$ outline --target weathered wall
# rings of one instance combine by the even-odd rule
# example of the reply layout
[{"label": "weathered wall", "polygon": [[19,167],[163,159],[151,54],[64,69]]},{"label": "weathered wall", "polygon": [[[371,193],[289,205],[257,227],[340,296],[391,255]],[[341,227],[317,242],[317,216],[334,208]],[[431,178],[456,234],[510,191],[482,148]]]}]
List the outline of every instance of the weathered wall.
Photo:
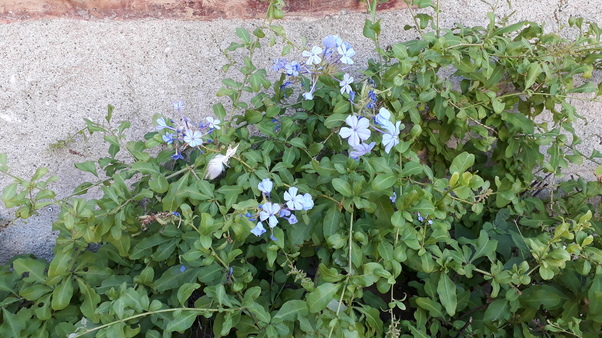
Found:
[{"label": "weathered wall", "polygon": [[[152,18],[189,20],[208,20],[220,18],[228,19],[239,18],[249,19],[264,18],[269,2],[257,0],[5,0],[0,10],[0,18],[5,21],[14,21],[44,18],[105,19],[129,19]],[[362,11],[366,6],[359,0],[287,0],[285,9],[288,17],[294,16],[309,17],[313,16],[318,17],[328,14],[338,13],[342,10],[353,11]],[[378,6],[378,10],[387,10],[403,8],[406,4],[401,0],[391,0]]]},{"label": "weathered wall", "polygon": [[[215,94],[225,76],[219,68],[228,61],[219,51],[235,39],[235,27],[242,26],[252,29],[260,22],[255,20],[221,20],[205,21],[164,19],[116,20],[103,19],[81,20],[59,18],[19,21],[0,25],[0,152],[8,155],[10,165],[19,176],[28,177],[40,166],[47,167],[62,179],[52,186],[62,196],[67,196],[79,183],[95,179],[91,174],[81,173],[74,168],[74,163],[97,159],[106,154],[106,146],[101,139],[93,138],[87,142],[79,140],[62,149],[51,150],[50,146],[84,127],[83,118],[102,121],[109,103],[115,106],[114,121],[129,119],[133,127],[127,136],[136,140],[153,128],[151,119],[154,113],[171,114],[171,103],[180,99],[186,102],[186,113],[195,119],[212,114],[210,106],[218,101]],[[281,22],[292,40],[297,41],[303,36],[313,45],[329,34],[337,34],[354,45],[357,52],[354,72],[364,66],[371,55],[372,43],[362,36],[363,22],[367,16],[361,12],[344,11],[321,17],[298,17]],[[602,1],[574,0],[567,2],[544,0],[535,2],[513,1],[513,9],[507,9],[505,0],[499,0],[498,15],[515,11],[514,21],[526,19],[545,23],[547,30],[552,31],[558,28],[557,18],[564,23],[570,15],[583,16],[602,25]],[[50,257],[53,240],[49,227],[57,212],[56,208],[42,210],[41,215],[25,222],[17,222],[0,231],[0,263],[15,254],[32,252],[45,257]],[[487,24],[486,13],[491,9],[479,0],[443,0],[441,20],[447,28],[457,21],[465,25]],[[576,102],[579,113],[587,117],[588,123],[577,126],[584,139],[583,150],[588,154],[593,148],[601,151],[600,138],[602,105],[594,102]],[[403,31],[403,26],[412,22],[407,10],[394,10],[382,14],[382,45],[417,38],[416,33]],[[258,64],[268,67],[279,52],[278,48],[268,49],[258,54]],[[591,179],[594,166],[586,164],[572,168],[572,172]],[[7,177],[0,175],[0,191],[11,182]],[[10,218],[10,211],[0,208],[0,217]],[[233,57],[240,58],[241,54],[233,53]],[[85,3],[74,0],[70,3]]]}]

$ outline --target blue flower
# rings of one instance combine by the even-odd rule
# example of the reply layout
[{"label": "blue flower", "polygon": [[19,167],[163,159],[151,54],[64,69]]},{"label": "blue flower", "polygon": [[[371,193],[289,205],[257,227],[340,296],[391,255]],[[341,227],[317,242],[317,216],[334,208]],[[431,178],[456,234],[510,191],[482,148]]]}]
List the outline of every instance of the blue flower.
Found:
[{"label": "blue flower", "polygon": [[267,179],[263,179],[258,185],[258,188],[260,191],[268,196],[269,196],[271,191],[273,187],[273,182],[269,179],[265,178]]},{"label": "blue flower", "polygon": [[344,127],[339,131],[339,135],[343,138],[347,138],[349,144],[353,147],[357,146],[363,141],[369,138],[370,134],[369,125],[369,121],[365,118],[360,118],[351,115],[346,118],[346,122],[350,128]]},{"label": "blue flower", "polygon": [[177,217],[180,217],[181,215],[181,214],[175,211],[173,211],[172,214]]},{"label": "blue flower", "polygon": [[381,125],[381,126],[385,126],[391,123],[390,119],[391,115],[390,111],[383,107],[379,108],[379,112],[374,118],[375,123]]},{"label": "blue flower", "polygon": [[285,68],[285,67],[288,63],[288,60],[284,59],[275,59],[274,61],[274,65],[270,68],[274,71],[278,71]]},{"label": "blue flower", "polygon": [[286,217],[290,215],[291,215],[291,211],[288,209],[281,209],[279,213],[279,216],[282,217]]},{"label": "blue flower", "polygon": [[424,223],[424,219],[421,215],[420,212],[417,212],[417,217],[418,221],[422,223],[423,221]]},{"label": "blue flower", "polygon": [[289,81],[284,82],[280,87],[280,90],[283,90],[284,89],[291,84],[293,83]]},{"label": "blue flower", "polygon": [[298,220],[294,214],[287,218],[287,219],[289,223],[290,224],[292,225],[297,223],[298,221]]},{"label": "blue flower", "polygon": [[393,196],[390,197],[391,202],[394,203],[396,202],[397,197],[396,192],[393,192]]},{"label": "blue flower", "polygon": [[189,146],[194,147],[202,144],[203,143],[202,136],[203,136],[201,132],[199,131],[193,131],[189,129],[185,132],[184,140]]},{"label": "blue flower", "polygon": [[355,93],[352,89],[349,93],[350,98],[349,101],[353,103],[356,93]]},{"label": "blue flower", "polygon": [[173,103],[173,108],[179,112],[184,108],[184,102],[183,100],[179,100],[179,101]]},{"label": "blue flower", "polygon": [[298,190],[299,189],[295,187],[291,187],[288,191],[284,193],[284,200],[287,201],[287,205],[289,209],[294,210],[302,210],[303,208],[303,196],[299,195],[297,195]]},{"label": "blue flower", "polygon": [[352,59],[351,59],[356,53],[349,43],[345,42],[337,48],[338,53],[341,55],[341,59],[340,59],[343,64],[352,64],[354,63]]},{"label": "blue flower", "polygon": [[156,122],[157,123],[156,130],[161,130],[166,128],[169,129],[173,130],[173,128],[167,125],[167,124],[164,118],[162,117],[161,117],[157,119]]},{"label": "blue flower", "polygon": [[252,233],[258,237],[265,233],[266,231],[266,230],[263,226],[262,222],[258,222],[256,226],[251,230],[251,234]]},{"label": "blue flower", "polygon": [[327,48],[334,48],[332,49],[339,47],[342,43],[342,39],[340,38],[336,35],[327,35],[322,41],[323,45]]},{"label": "blue flower", "polygon": [[371,142],[370,144],[362,143],[358,145],[353,147],[355,149],[349,155],[351,158],[356,160],[360,157],[370,152],[374,147],[376,143],[377,142]]},{"label": "blue flower", "polygon": [[372,90],[370,90],[368,94],[368,98],[369,97],[371,101],[372,102],[368,103],[367,108],[371,109],[375,107],[376,106],[377,98],[377,97],[374,91]]},{"label": "blue flower", "polygon": [[262,207],[263,211],[260,212],[260,221],[264,222],[267,218],[268,224],[271,227],[269,228],[273,228],[277,225],[278,221],[276,217],[281,207],[277,204],[269,202],[266,202]]},{"label": "blue flower", "polygon": [[307,193],[303,195],[303,200],[302,202],[303,206],[303,210],[308,210],[313,208],[314,204],[312,197],[309,193]]},{"label": "blue flower", "polygon": [[186,269],[187,268],[183,265],[182,264],[179,270],[180,272],[184,272]]},{"label": "blue flower", "polygon": [[349,94],[352,90],[350,86],[351,83],[353,82],[354,78],[349,75],[348,73],[344,74],[343,80],[341,81],[340,82],[341,89],[340,90],[341,94],[346,93],[348,93]]},{"label": "blue flower", "polygon": [[277,238],[272,234],[271,236],[270,234],[270,239],[274,241],[277,241]]},{"label": "blue flower", "polygon": [[303,51],[302,56],[304,57],[308,57],[308,59],[306,62],[307,65],[318,64],[321,62],[321,57],[319,56],[323,51],[323,49],[317,46],[314,46],[311,51],[311,52],[307,51]]},{"label": "blue flower", "polygon": [[293,61],[289,64],[286,64],[285,69],[286,69],[286,73],[287,75],[296,77],[299,76],[299,73],[301,69],[299,63],[295,61]]},{"label": "blue flower", "polygon": [[399,120],[394,126],[391,122],[389,126],[384,126],[387,130],[387,132],[383,135],[382,144],[385,145],[385,153],[389,153],[392,147],[393,147],[399,143],[399,139],[398,136],[400,132],[400,126],[401,122]]},{"label": "blue flower", "polygon": [[172,134],[170,133],[171,134],[166,134],[162,136],[163,139],[168,145],[174,142],[174,136],[176,136],[176,134]]},{"label": "blue flower", "polygon": [[183,159],[185,158],[180,154],[182,153],[176,152],[175,154],[170,157],[174,160]]},{"label": "blue flower", "polygon": [[211,129],[220,129],[222,128],[218,125],[222,122],[218,119],[214,119],[213,117],[207,117],[206,119],[208,122],[208,127]]},{"label": "blue flower", "polygon": [[249,212],[248,211],[245,215],[245,217],[247,217],[250,221],[254,221],[257,219]]}]

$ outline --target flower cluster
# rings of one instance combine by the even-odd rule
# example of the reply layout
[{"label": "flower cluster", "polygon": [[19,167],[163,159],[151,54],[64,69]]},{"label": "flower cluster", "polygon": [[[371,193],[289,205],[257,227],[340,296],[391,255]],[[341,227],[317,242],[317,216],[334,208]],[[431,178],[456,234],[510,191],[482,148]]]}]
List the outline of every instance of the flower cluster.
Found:
[{"label": "flower cluster", "polygon": [[[273,203],[271,199],[271,192],[273,188],[273,182],[268,179],[264,179],[258,184],[258,188],[262,193],[263,197],[269,201],[259,205],[259,221],[251,231],[255,235],[259,237],[267,231],[264,226],[265,222],[272,231],[270,238],[275,241],[276,239],[273,235],[273,228],[277,226],[279,217],[284,219],[292,225],[298,222],[297,217],[291,212],[301,210],[308,210],[313,208],[314,204],[313,200],[310,194],[306,193],[302,195],[298,193],[298,188],[294,187],[290,187],[284,194],[285,204]],[[252,220],[256,220],[258,216],[247,213],[247,217]]]},{"label": "flower cluster", "polygon": [[389,153],[391,149],[399,143],[399,138],[400,130],[404,127],[400,121],[394,122],[391,119],[391,114],[386,108],[380,108],[379,113],[373,117],[372,122],[367,117],[350,115],[345,120],[347,126],[340,129],[339,134],[343,139],[347,139],[348,143],[354,149],[349,154],[351,158],[356,159],[370,152],[376,144],[376,142],[366,143],[365,141],[369,139],[371,135],[371,128],[382,135],[381,143],[384,147],[385,152]]},{"label": "flower cluster", "polygon": [[158,131],[165,130],[166,132],[162,136],[163,140],[169,145],[174,144],[176,151],[172,158],[176,160],[183,159],[182,152],[186,147],[197,147],[205,143],[212,142],[207,136],[217,129],[221,129],[220,125],[221,121],[212,117],[206,117],[204,122],[195,123],[185,116],[181,112],[184,107],[183,101],[178,101],[173,104],[175,110],[177,110],[181,117],[180,123],[176,123],[173,119],[166,120],[165,118],[161,117],[156,120],[157,125],[156,128]]},{"label": "flower cluster", "polygon": [[[343,42],[341,38],[336,35],[329,35],[322,40],[323,47],[318,46],[314,46],[309,50],[303,51],[302,56],[306,58],[306,62],[289,61],[285,59],[275,59],[272,70],[277,71],[284,70],[288,76],[295,77],[302,75],[308,75],[312,78],[309,90],[302,95],[307,100],[312,100],[315,91],[318,78],[321,75],[326,75],[333,76],[355,62],[351,59],[356,53],[352,46],[347,42]],[[339,81],[341,95],[345,93],[353,97],[355,94],[350,86],[354,79],[353,77],[346,73]],[[281,87],[285,87],[292,82],[286,81]]]}]

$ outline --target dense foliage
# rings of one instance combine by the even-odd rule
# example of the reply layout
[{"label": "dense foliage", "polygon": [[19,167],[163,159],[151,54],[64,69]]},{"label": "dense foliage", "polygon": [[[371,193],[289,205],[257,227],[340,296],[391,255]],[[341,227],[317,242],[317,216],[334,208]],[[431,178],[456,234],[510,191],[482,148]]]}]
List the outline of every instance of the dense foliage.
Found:
[{"label": "dense foliage", "polygon": [[[574,93],[602,94],[598,86],[587,80],[602,58],[599,26],[572,18],[568,27],[576,32],[574,40],[547,33],[536,22],[499,23],[491,13],[489,26],[440,29],[436,16],[410,10],[422,39],[379,46],[380,23],[375,14],[375,2],[368,2],[373,17],[365,22],[364,35],[375,41],[377,55],[361,73],[355,65],[353,45],[332,34],[288,59],[277,59],[272,70],[258,69],[252,57],[280,38],[286,45],[283,55],[295,49],[282,28],[269,22],[251,33],[241,27],[227,53],[246,52],[237,78],[224,80],[218,95],[231,98],[231,115],[221,103],[214,106],[214,116],[198,121],[188,118],[183,103],[175,103],[174,115],[156,116],[157,128],[141,141],[126,142],[124,134],[130,123],[112,124],[112,106],[104,123],[86,121],[89,133],[105,133],[109,156],[76,165],[101,179],[78,187],[73,197],[56,202],[41,168],[30,181],[20,178],[3,190],[2,202],[24,219],[48,203],[61,203],[62,209],[54,228],[60,232],[52,262],[21,255],[0,268],[0,335],[4,337],[38,336],[159,337],[179,333],[248,336],[424,337],[437,336],[599,336],[602,320],[602,253],[600,203],[593,198],[602,194],[602,183],[581,178],[555,182],[569,164],[602,157],[598,152],[585,156],[574,148],[581,142],[572,125],[580,116],[569,100]],[[100,186],[102,198],[86,200],[75,196]],[[282,3],[271,2],[270,17],[280,16]],[[0,171],[10,175],[6,156],[0,154]],[[439,11],[430,1],[413,1],[419,7]],[[277,82],[268,81],[270,70],[281,74]]]}]

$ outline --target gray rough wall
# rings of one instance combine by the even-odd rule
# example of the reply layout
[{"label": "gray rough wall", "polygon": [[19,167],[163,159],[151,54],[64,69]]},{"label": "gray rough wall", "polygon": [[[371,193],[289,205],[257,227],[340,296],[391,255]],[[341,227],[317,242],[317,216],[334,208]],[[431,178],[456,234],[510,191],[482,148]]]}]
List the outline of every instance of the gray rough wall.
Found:
[{"label": "gray rough wall", "polygon": [[[68,147],[85,156],[70,153],[68,149],[50,150],[49,146],[84,127],[83,117],[98,121],[103,120],[108,103],[115,106],[114,121],[129,120],[133,125],[127,136],[133,141],[152,129],[152,116],[157,113],[172,114],[171,103],[178,100],[186,101],[186,114],[196,119],[213,114],[210,106],[219,101],[215,94],[225,76],[220,69],[227,61],[220,51],[235,40],[234,28],[241,26],[252,29],[259,21],[219,20],[208,22],[162,20],[118,21],[80,21],[56,19],[0,24],[0,152],[8,155],[9,165],[17,175],[28,178],[42,165],[61,178],[53,187],[60,197],[69,195],[78,184],[95,177],[75,170],[74,163],[92,160],[105,155],[107,147],[99,138],[74,142]],[[298,42],[305,35],[309,44],[318,44],[327,34],[337,34],[354,45],[358,69],[363,66],[372,54],[372,42],[362,36],[363,23],[367,15],[342,13],[319,19],[309,18],[282,22],[292,40]],[[503,0],[491,0],[497,7],[498,16],[516,11],[511,21],[528,20],[544,23],[547,31],[557,31],[559,21],[565,23],[570,15],[581,16],[602,26],[602,0],[570,0],[513,1],[511,10]],[[56,207],[42,210],[40,215],[27,220],[14,222],[0,231],[0,263],[16,254],[31,253],[47,258],[51,256],[54,239],[50,229],[58,211]],[[442,0],[441,26],[449,27],[457,22],[467,25],[485,25],[490,7],[479,0]],[[602,150],[598,136],[602,130],[601,103],[576,102],[579,112],[587,117],[588,124],[577,126],[584,139],[583,149],[588,154],[594,149]],[[407,10],[382,14],[383,45],[416,38],[417,33],[403,31],[403,26],[412,22]],[[258,64],[269,66],[278,53],[278,49],[266,49],[259,57]],[[570,169],[590,180],[594,165],[583,165]],[[10,219],[13,211],[0,208],[0,218]],[[0,175],[0,191],[11,182],[6,176]]]}]

